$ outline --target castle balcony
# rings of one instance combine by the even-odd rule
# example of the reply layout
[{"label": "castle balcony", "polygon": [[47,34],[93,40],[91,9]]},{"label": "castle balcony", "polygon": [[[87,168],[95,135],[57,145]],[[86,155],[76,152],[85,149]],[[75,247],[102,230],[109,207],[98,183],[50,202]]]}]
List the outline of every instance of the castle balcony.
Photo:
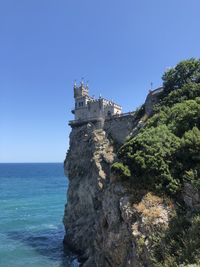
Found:
[{"label": "castle balcony", "polygon": [[73,129],[73,127],[81,126],[88,123],[92,122],[94,123],[98,122],[102,122],[102,120],[105,120],[103,118],[93,117],[85,119],[73,120],[69,121],[68,125],[69,123],[69,127],[70,125]]},{"label": "castle balcony", "polygon": [[131,117],[129,116],[133,117],[135,114],[135,112],[126,112],[128,113],[115,114],[110,116],[102,117],[93,117],[85,119],[73,120],[69,121],[69,123],[68,123],[72,128],[74,127],[81,126],[88,123],[93,122],[91,123],[103,122],[103,121],[119,119],[125,117]]}]

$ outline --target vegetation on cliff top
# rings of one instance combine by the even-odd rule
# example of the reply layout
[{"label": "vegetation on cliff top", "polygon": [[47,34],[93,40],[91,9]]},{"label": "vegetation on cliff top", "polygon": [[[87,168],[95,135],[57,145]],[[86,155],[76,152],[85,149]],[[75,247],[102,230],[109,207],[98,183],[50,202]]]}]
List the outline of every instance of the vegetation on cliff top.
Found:
[{"label": "vegetation on cliff top", "polygon": [[[154,256],[153,260],[155,266],[179,266],[179,264],[192,264],[200,261],[200,216],[198,211],[191,210],[189,217],[183,204],[182,194],[185,183],[190,183],[200,193],[200,60],[192,59],[181,62],[174,67],[165,72],[163,76],[163,85],[164,89],[160,96],[160,100],[154,107],[154,115],[148,119],[144,128],[134,137],[130,139],[122,146],[118,152],[118,157],[119,161],[113,164],[112,171],[116,174],[123,180],[129,180],[138,188],[143,188],[161,195],[166,194],[180,204],[177,213],[177,218],[173,221],[169,230],[158,243],[158,249]],[[159,242],[162,242],[162,252],[159,247]]]},{"label": "vegetation on cliff top", "polygon": [[118,152],[119,161],[112,166],[112,170],[123,178],[128,178],[133,180],[137,184],[142,185],[154,191],[167,193],[171,195],[176,195],[182,188],[184,181],[189,180],[200,190],[200,183],[197,182],[200,175],[200,84],[200,60],[190,59],[190,60],[181,62],[174,68],[167,71],[163,76],[163,81],[164,89],[159,102],[154,106],[155,111],[153,116],[149,118],[145,126],[138,135],[129,140],[122,146]]}]

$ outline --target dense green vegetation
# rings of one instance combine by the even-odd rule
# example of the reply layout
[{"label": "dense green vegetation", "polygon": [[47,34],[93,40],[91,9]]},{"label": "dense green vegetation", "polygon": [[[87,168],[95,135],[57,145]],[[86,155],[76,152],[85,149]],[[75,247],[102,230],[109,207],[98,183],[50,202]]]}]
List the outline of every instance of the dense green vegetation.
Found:
[{"label": "dense green vegetation", "polygon": [[[191,59],[180,63],[174,68],[167,71],[163,76],[164,82],[164,92],[160,97],[159,103],[155,105],[155,109],[154,116],[148,119],[146,125],[137,136],[127,141],[120,149],[118,153],[119,162],[115,163],[112,168],[115,173],[119,174],[122,179],[128,178],[133,180],[134,182],[161,193],[176,194],[181,190],[184,180],[190,180],[200,189],[198,185],[198,178],[200,175],[200,87],[200,60]],[[173,89],[169,91],[169,83]],[[180,88],[177,86],[183,86]]]},{"label": "dense green vegetation", "polygon": [[191,58],[191,59],[183,61],[176,65],[174,68],[170,68],[169,70],[165,72],[162,78],[163,80],[163,85],[166,93],[183,87],[185,84],[192,83],[199,83],[200,81],[200,60],[197,60],[193,58]]},{"label": "dense green vegetation", "polygon": [[[190,182],[200,193],[200,60],[190,59],[181,62],[175,67],[168,70],[163,76],[163,85],[164,89],[160,96],[160,101],[154,107],[154,115],[148,119],[144,128],[134,137],[126,142],[120,149],[118,153],[118,157],[119,161],[112,165],[112,170],[122,180],[129,180],[137,187],[142,187],[152,191],[160,195],[165,194],[180,203],[180,210],[176,212],[179,214],[169,232],[163,238],[166,245],[161,255],[155,255],[155,266],[179,266],[179,264],[186,264],[198,262],[200,258],[200,216],[192,211],[190,218],[182,211],[185,209],[181,198],[181,194],[185,182]],[[159,265],[160,261],[163,264]]]}]

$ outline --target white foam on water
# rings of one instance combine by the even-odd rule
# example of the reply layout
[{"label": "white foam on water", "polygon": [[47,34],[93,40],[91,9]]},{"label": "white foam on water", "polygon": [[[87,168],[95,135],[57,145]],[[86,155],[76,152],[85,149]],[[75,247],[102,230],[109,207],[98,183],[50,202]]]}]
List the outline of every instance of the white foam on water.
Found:
[{"label": "white foam on water", "polygon": [[42,224],[40,225],[32,225],[26,226],[26,229],[29,230],[34,230],[49,229],[56,229],[60,228],[56,225],[52,224]]},{"label": "white foam on water", "polygon": [[48,229],[58,229],[58,226],[53,224],[42,224],[42,226]]}]

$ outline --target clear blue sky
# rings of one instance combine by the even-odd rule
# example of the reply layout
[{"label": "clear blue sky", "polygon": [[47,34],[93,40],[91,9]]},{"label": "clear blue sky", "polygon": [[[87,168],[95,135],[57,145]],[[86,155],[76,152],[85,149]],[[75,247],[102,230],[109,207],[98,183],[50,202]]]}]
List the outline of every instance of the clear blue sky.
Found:
[{"label": "clear blue sky", "polygon": [[200,57],[200,14],[200,0],[194,0],[0,0],[0,162],[59,162],[64,160],[68,145],[68,139],[70,128],[67,124],[68,120],[72,119],[73,95],[72,87],[74,79],[79,79],[83,76],[89,81],[91,94],[96,96],[100,94],[106,98],[113,99],[123,106],[124,111],[134,110],[138,106],[143,103],[152,80],[155,87],[161,85],[161,77],[166,67],[173,66],[180,60],[192,57]]}]

